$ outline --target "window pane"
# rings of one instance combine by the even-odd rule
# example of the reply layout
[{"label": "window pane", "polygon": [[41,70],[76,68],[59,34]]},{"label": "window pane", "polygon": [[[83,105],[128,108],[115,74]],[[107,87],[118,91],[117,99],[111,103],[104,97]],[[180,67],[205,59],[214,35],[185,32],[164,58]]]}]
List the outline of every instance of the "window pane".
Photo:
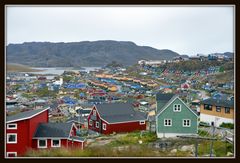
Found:
[{"label": "window pane", "polygon": [[46,146],[46,141],[44,140],[39,140],[39,146]]},{"label": "window pane", "polygon": [[9,139],[8,137],[9,142],[15,142],[16,140],[16,135],[9,135]]},{"label": "window pane", "polygon": [[8,127],[11,128],[16,128],[16,125],[14,124],[9,124]]},{"label": "window pane", "polygon": [[16,153],[8,153],[8,157],[16,157]]},{"label": "window pane", "polygon": [[225,107],[225,113],[230,113],[230,108],[229,107]]},{"label": "window pane", "polygon": [[216,110],[217,112],[221,112],[221,107],[220,106],[216,106]]},{"label": "window pane", "polygon": [[59,146],[59,140],[53,140],[53,146]]}]

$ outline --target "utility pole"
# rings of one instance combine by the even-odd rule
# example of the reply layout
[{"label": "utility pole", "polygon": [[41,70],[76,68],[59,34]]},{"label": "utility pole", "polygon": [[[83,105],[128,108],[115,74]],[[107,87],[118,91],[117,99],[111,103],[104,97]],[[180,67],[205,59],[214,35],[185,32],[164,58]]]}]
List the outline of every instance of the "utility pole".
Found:
[{"label": "utility pole", "polygon": [[[213,153],[213,139],[211,140],[210,151],[210,157],[212,157]],[[214,122],[211,123],[212,129],[212,138],[214,138],[214,134],[215,130]]]},{"label": "utility pole", "polygon": [[196,139],[195,146],[195,157],[198,157],[198,139]]},{"label": "utility pole", "polygon": [[218,139],[214,138],[206,137],[194,136],[176,136],[178,137],[187,139],[191,139],[194,140],[195,138],[195,157],[198,157],[198,140],[210,140],[214,141]]}]

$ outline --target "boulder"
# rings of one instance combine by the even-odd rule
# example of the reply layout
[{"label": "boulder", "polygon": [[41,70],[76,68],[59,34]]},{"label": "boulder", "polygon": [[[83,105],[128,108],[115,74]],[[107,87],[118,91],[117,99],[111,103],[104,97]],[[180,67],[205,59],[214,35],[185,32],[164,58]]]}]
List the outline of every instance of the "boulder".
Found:
[{"label": "boulder", "polygon": [[227,156],[230,157],[234,156],[233,155],[233,153],[229,152],[227,152]]},{"label": "boulder", "polygon": [[177,151],[177,149],[173,149],[169,152],[172,153],[176,153]]},{"label": "boulder", "polygon": [[190,152],[194,151],[194,145],[184,145],[186,146],[182,146],[180,150],[183,151],[192,151]]}]

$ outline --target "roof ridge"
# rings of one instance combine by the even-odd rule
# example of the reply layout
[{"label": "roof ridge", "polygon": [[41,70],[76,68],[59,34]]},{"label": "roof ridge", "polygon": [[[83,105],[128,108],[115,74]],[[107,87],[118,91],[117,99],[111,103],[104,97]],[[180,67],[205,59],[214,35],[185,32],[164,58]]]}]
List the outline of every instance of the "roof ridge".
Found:
[{"label": "roof ridge", "polygon": [[168,102],[163,105],[161,109],[158,109],[157,114],[159,114],[162,110],[164,108],[170,103],[173,101],[171,100],[173,100],[178,97],[180,97],[176,94],[173,96],[172,97],[169,101],[168,99]]}]

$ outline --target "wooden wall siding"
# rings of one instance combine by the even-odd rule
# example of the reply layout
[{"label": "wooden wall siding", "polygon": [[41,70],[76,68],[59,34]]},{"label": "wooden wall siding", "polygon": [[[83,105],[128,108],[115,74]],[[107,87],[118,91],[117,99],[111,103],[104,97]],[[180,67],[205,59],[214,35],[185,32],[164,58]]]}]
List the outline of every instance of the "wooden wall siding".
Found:
[{"label": "wooden wall siding", "polygon": [[146,130],[146,121],[145,124],[140,125],[140,122],[138,121],[136,121],[134,122],[119,123],[113,124],[107,124],[106,129],[107,130],[102,130],[102,133],[105,134],[110,134],[114,132],[119,133],[130,132],[137,131]]},{"label": "wooden wall siding", "polygon": [[[175,99],[168,107],[168,108],[161,113],[157,118],[157,132],[160,133],[184,133],[189,134],[187,133],[195,134],[197,133],[197,129],[198,121],[197,122],[198,117],[183,104],[179,99]],[[183,127],[183,119],[190,119],[191,121],[191,126],[189,127]],[[175,104],[181,104],[181,112],[174,112],[173,109],[173,105]],[[172,119],[172,126],[164,126],[164,119]]]},{"label": "wooden wall siding", "polygon": [[20,156],[24,154],[27,150],[28,149],[32,147],[32,138],[34,134],[39,123],[46,122],[48,122],[48,111],[45,111],[30,119],[18,121],[17,124],[17,129],[15,130],[9,130],[7,129],[6,133],[17,133],[17,144],[6,144],[6,151],[9,152],[17,152],[17,156]]},{"label": "wooden wall siding", "polygon": [[216,110],[216,106],[212,106],[212,110],[206,110],[205,111],[204,106],[205,105],[201,104],[200,109],[200,114],[203,113],[201,114],[206,114],[220,117],[232,119],[234,118],[234,109],[232,108],[230,108],[230,113],[225,113],[225,107],[221,107],[221,112],[217,112]]}]

